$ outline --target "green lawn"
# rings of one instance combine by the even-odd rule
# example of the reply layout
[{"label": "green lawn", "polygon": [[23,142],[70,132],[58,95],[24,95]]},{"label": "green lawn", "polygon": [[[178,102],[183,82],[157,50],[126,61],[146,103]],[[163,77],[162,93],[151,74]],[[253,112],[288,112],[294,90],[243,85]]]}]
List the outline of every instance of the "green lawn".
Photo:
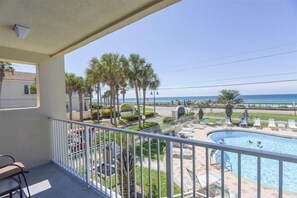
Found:
[{"label": "green lawn", "polygon": [[[156,160],[158,156],[157,155],[158,150],[157,149],[157,140],[152,140],[151,143],[151,159],[152,159]],[[166,144],[164,140],[160,140],[159,142],[160,150],[160,160],[163,160],[164,156],[164,149],[166,146]],[[143,155],[146,159],[147,158],[149,157],[149,149],[148,151],[149,146],[148,142],[144,142],[146,143],[143,143]],[[136,147],[136,154],[140,156],[140,144],[137,144]]]},{"label": "green lawn", "polygon": [[[277,121],[288,121],[288,119],[295,119],[297,122],[297,116],[290,114],[286,114],[268,113],[257,113],[251,112],[253,113],[249,113],[250,120],[251,119],[256,118],[256,117],[261,119],[262,120],[268,120],[269,118],[273,118]],[[220,117],[225,118],[225,113],[223,112],[215,112],[211,113],[205,113],[204,116],[205,117],[211,116],[216,117]],[[232,117],[233,118],[240,118],[242,115],[242,113],[238,112],[233,112]]]},{"label": "green lawn", "polygon": [[[158,173],[157,171],[152,169],[150,172],[151,172],[152,188],[152,197],[158,197]],[[145,197],[149,197],[149,169],[147,168],[143,168],[143,175],[144,187]],[[166,173],[162,171],[160,171],[160,181],[161,193],[161,197],[165,197],[167,196],[166,191]],[[105,186],[105,183],[108,188],[110,187],[110,180],[113,188],[116,186],[115,180],[115,176],[110,177],[112,178],[107,178],[106,181],[103,177],[102,180],[102,185]],[[141,177],[140,173],[141,169],[138,165],[136,168],[136,184],[141,187]],[[174,194],[180,194],[180,189],[174,182]],[[100,178],[101,177],[97,176],[97,181],[100,182]],[[119,180],[119,176],[117,179],[117,183],[118,185],[120,184]],[[93,174],[93,178],[96,179],[95,172]]]}]

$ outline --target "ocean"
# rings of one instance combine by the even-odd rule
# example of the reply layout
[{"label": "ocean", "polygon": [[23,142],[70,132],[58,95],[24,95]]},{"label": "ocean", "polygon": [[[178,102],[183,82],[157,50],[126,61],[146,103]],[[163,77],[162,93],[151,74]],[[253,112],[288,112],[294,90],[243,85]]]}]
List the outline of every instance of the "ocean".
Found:
[{"label": "ocean", "polygon": [[[268,103],[277,104],[293,104],[293,103],[297,104],[297,94],[272,94],[270,95],[241,95],[240,98],[244,100],[244,103],[263,103],[270,104]],[[160,102],[160,103],[164,102],[178,101],[176,100],[183,101],[191,101],[212,100],[216,100],[218,96],[197,96],[177,97],[160,97],[156,96],[156,102]],[[134,98],[126,98],[125,101],[127,103],[132,103],[136,102]],[[148,101],[149,103],[153,102],[153,98],[149,96]]]}]

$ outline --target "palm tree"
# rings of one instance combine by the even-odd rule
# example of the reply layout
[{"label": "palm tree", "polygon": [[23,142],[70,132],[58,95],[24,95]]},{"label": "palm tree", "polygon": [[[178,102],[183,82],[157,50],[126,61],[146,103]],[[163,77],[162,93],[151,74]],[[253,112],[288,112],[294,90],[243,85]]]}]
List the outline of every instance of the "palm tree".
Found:
[{"label": "palm tree", "polygon": [[[122,155],[118,155],[117,161],[117,165],[118,175],[120,183],[120,186],[123,186],[123,190],[121,187],[120,189],[124,191],[120,193],[124,196],[122,197],[128,197],[135,198],[135,188],[134,184],[135,180],[134,175],[135,163],[134,155],[130,152],[128,152],[129,154],[127,155],[127,145],[125,145],[121,153],[122,153]],[[128,194],[128,178],[129,176],[129,180],[130,188],[129,187],[130,194]],[[130,151],[134,148],[132,148],[128,150]],[[121,184],[121,182],[123,179],[123,184]],[[123,178],[120,177],[123,176]]]},{"label": "palm tree", "polygon": [[[146,98],[146,92],[150,85],[151,84],[154,72],[152,68],[151,64],[146,64],[142,69],[142,71],[140,75],[140,87],[143,91],[143,115],[145,115]],[[145,121],[146,120],[143,120],[143,126]]]},{"label": "palm tree", "polygon": [[239,98],[240,94],[239,91],[235,90],[222,90],[220,95],[218,97],[217,102],[222,104],[226,104],[225,110],[226,116],[227,117],[229,117],[231,122],[232,122],[231,118],[233,111],[234,105],[239,104],[243,102],[243,100]]},{"label": "palm tree", "polygon": [[140,83],[139,80],[139,74],[141,74],[142,73],[142,69],[145,64],[145,59],[136,54],[130,54],[130,55],[126,63],[125,71],[125,75],[126,74],[131,88],[134,88],[136,96],[136,100],[138,112],[138,120],[139,128],[142,128],[141,125],[140,109],[139,94]]},{"label": "palm tree", "polygon": [[10,62],[6,62],[0,61],[0,109],[1,107],[1,97],[2,85],[5,75],[5,73],[8,73],[6,72],[14,74],[14,70],[15,70],[11,63]]},{"label": "palm tree", "polygon": [[73,91],[75,91],[77,86],[76,85],[76,78],[75,74],[71,73],[66,73],[65,76],[66,91],[68,95],[69,99],[69,119],[72,120],[72,97]]},{"label": "palm tree", "polygon": [[114,121],[113,122],[114,126],[117,127],[117,118],[115,108],[115,102],[116,96],[115,98],[116,92],[116,86],[118,85],[123,74],[122,67],[122,56],[117,55],[119,54],[106,53],[101,56],[100,63],[102,67],[101,73],[102,75],[103,82],[109,86],[110,87],[111,95],[111,108],[110,112],[113,117]]},{"label": "palm tree", "polygon": [[[155,72],[152,77],[152,80],[149,86],[149,88],[155,92],[157,90],[161,83],[159,78]],[[155,101],[154,102],[154,114],[156,113],[155,110]],[[154,96],[154,101],[155,99],[155,98]]]},{"label": "palm tree", "polygon": [[76,90],[78,91],[79,99],[79,105],[80,117],[80,121],[83,122],[83,95],[85,92],[85,85],[84,87],[85,83],[83,77],[78,76],[77,78],[76,76]]},{"label": "palm tree", "polygon": [[128,85],[127,87],[127,82],[123,83],[125,84],[120,85],[120,94],[122,94],[122,103],[125,103],[125,96],[127,92],[129,89]]},{"label": "palm tree", "polygon": [[99,123],[99,104],[102,105],[101,89],[102,77],[102,65],[101,65],[99,60],[95,57],[93,57],[90,62],[89,66],[90,67],[86,69],[86,74],[90,81],[92,85],[93,85],[96,87],[97,99],[97,120]]},{"label": "palm tree", "polygon": [[84,87],[85,85],[85,90],[86,92],[89,96],[90,103],[91,119],[93,119],[93,111],[92,104],[93,92],[94,90],[92,86],[92,80],[88,78],[88,75],[85,81],[85,83]]}]

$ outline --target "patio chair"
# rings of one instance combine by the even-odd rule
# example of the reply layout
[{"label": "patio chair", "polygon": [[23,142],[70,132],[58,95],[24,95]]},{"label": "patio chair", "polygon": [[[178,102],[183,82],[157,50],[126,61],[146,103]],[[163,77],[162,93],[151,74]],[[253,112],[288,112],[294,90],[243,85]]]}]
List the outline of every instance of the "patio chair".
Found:
[{"label": "patio chair", "polygon": [[295,131],[296,130],[297,132],[297,127],[295,121],[296,120],[290,119],[288,121],[288,128],[289,128]]},{"label": "patio chair", "polygon": [[277,127],[275,123],[274,119],[268,119],[268,128],[275,129],[277,129]]},{"label": "patio chair", "polygon": [[215,124],[218,126],[222,126],[222,124],[221,120],[216,120]]},{"label": "patio chair", "polygon": [[229,117],[226,117],[225,120],[225,125],[229,126],[233,126],[232,122],[231,122]]},{"label": "patio chair", "polygon": [[25,166],[20,162],[16,162],[14,158],[12,156],[8,155],[0,154],[1,162],[3,161],[1,160],[5,161],[4,164],[0,164],[0,180],[5,180],[3,179],[11,178],[17,176],[18,178],[19,183],[21,184],[21,180],[20,175],[22,176],[25,183],[29,198],[31,197],[28,185],[27,180],[25,176],[25,173],[28,173]]},{"label": "patio chair", "polygon": [[215,123],[211,122],[210,123],[208,118],[206,118],[205,121],[206,125],[211,126],[215,126]]},{"label": "patio chair", "polygon": [[[231,191],[228,187],[224,187],[224,198],[237,198],[238,196],[239,195],[235,192]],[[216,183],[214,183],[214,189],[216,190],[216,194],[221,195],[222,186],[220,184]]]},{"label": "patio chair", "polygon": [[[192,181],[194,180],[194,176],[195,178],[195,183],[197,191],[194,193],[199,197],[206,197],[207,191],[207,189],[206,180],[204,181],[201,181],[202,177],[204,179],[202,180],[206,179],[206,174],[198,177],[193,171],[187,168],[186,168],[189,175]],[[210,198],[214,198],[217,194],[217,192],[213,184],[216,182],[211,183],[210,181],[209,188],[209,196]],[[219,180],[220,179],[216,180],[219,181]]]},{"label": "patio chair", "polygon": [[[221,164],[221,154],[222,154],[220,150],[212,150],[210,153],[210,165],[214,166],[217,168],[215,169],[220,169],[222,165]],[[227,171],[232,171],[232,163],[231,165],[229,154],[228,156],[227,152],[224,152],[224,160],[223,164],[224,170],[227,169]]]},{"label": "patio chair", "polygon": [[257,128],[261,128],[261,122],[260,118],[254,118],[254,123],[253,127]]},{"label": "patio chair", "polygon": [[242,118],[239,124],[239,127],[244,127],[242,126],[248,127],[248,123],[246,119],[247,118]]}]

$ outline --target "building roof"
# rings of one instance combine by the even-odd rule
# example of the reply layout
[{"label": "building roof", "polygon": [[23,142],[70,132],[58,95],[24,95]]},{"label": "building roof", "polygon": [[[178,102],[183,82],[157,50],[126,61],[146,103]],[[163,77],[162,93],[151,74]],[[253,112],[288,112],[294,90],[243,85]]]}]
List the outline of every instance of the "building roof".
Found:
[{"label": "building roof", "polygon": [[[53,56],[58,56],[69,52],[119,29],[144,17],[175,3],[180,0],[124,0],[120,1],[116,0],[46,0],[39,1],[35,0],[16,0],[0,1],[0,45],[4,47],[16,49],[38,53]],[[15,24],[25,26],[30,28],[28,36],[23,40],[17,39],[16,35],[12,30]]]},{"label": "building roof", "polygon": [[36,76],[36,74],[35,73],[21,72],[16,71],[12,74],[13,73],[6,73],[4,79],[5,80],[12,80],[27,81],[34,81]]}]

